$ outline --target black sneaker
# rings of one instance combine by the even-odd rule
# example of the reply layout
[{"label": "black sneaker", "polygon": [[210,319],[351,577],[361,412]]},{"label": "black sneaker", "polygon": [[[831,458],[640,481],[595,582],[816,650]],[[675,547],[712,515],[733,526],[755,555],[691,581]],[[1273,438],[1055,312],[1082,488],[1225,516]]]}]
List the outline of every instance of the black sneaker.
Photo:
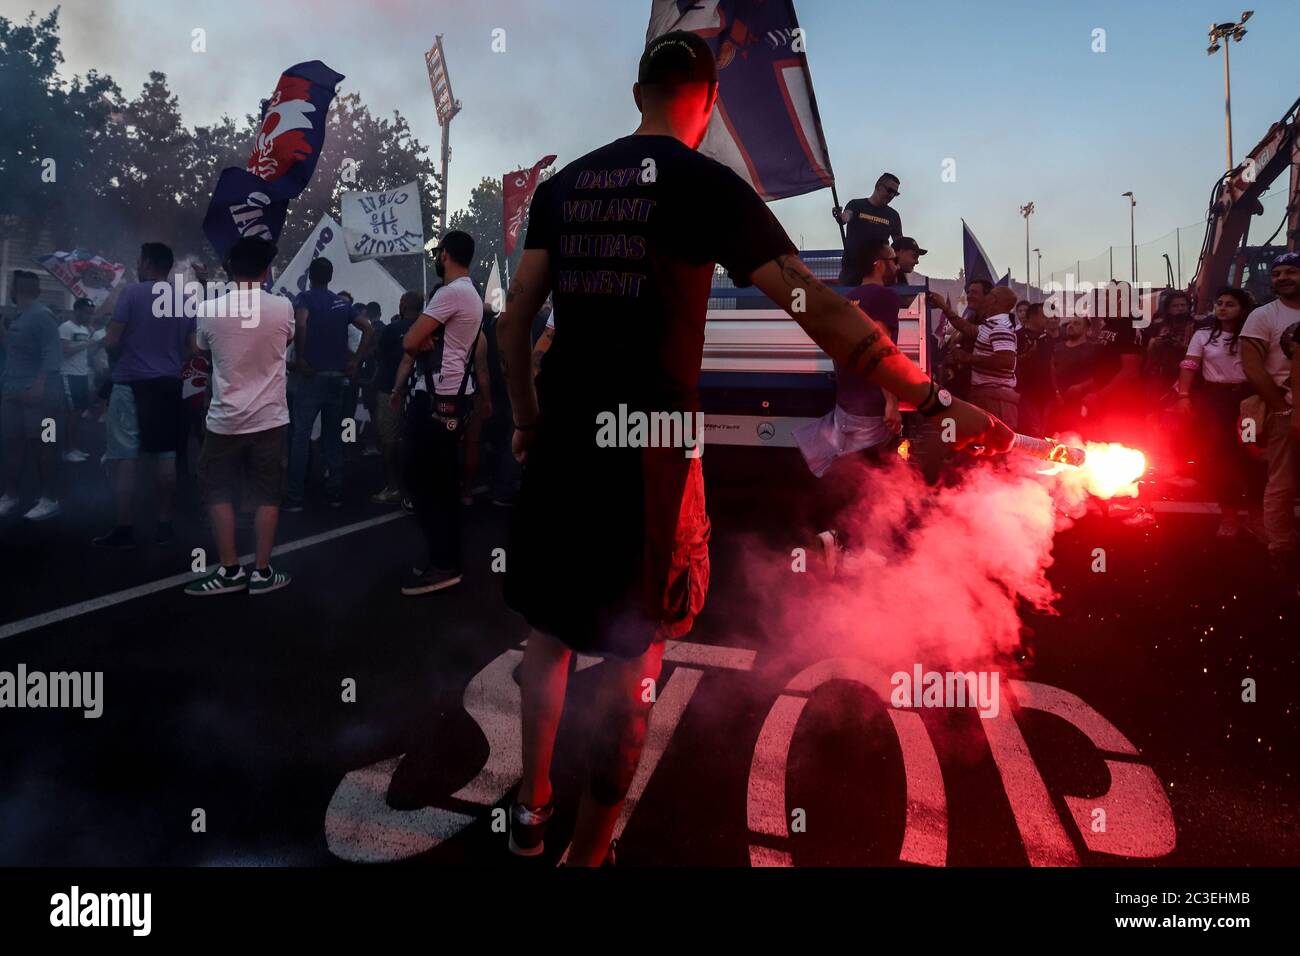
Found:
[{"label": "black sneaker", "polygon": [[401,588],[401,594],[409,596],[417,596],[449,588],[459,584],[463,578],[460,571],[442,571],[431,568],[425,569],[415,568],[405,579]]},{"label": "black sneaker", "polygon": [[134,549],[136,545],[133,529],[129,527],[118,526],[107,534],[92,539],[92,545],[96,547],[113,550],[124,551]]},{"label": "black sneaker", "polygon": [[513,801],[510,810],[509,841],[510,852],[518,856],[535,857],[543,854],[545,831],[554,810],[553,800],[541,808],[531,808]]},{"label": "black sneaker", "polygon": [[305,508],[303,501],[294,501],[290,500],[285,502],[281,508],[282,511],[288,513],[296,513],[303,512]]},{"label": "black sneaker", "polygon": [[176,535],[171,522],[163,522],[159,521],[157,525],[155,536],[153,543],[156,545],[165,545],[173,543],[176,539]]},{"label": "black sneaker", "polygon": [[327,503],[329,508],[336,509],[343,507],[344,501],[342,497],[330,498]]}]

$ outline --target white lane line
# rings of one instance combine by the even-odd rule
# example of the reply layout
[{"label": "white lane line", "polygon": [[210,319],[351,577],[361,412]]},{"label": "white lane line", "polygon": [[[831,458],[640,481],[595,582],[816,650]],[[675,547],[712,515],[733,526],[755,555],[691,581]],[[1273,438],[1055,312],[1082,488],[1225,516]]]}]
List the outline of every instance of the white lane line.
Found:
[{"label": "white lane line", "polygon": [[[0,626],[0,640],[65,620],[100,610],[144,596],[183,585],[195,579],[196,575],[190,571],[131,588],[108,594]],[[358,522],[275,547],[272,556],[284,555],[404,517],[403,510],[394,513]],[[250,563],[256,555],[251,553],[238,557],[241,563]]]}]

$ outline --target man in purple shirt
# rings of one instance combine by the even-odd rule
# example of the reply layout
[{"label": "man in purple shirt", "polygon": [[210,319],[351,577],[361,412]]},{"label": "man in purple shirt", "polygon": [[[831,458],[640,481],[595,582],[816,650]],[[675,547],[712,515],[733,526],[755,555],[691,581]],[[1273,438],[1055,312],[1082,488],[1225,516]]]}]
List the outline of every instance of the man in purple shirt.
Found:
[{"label": "man in purple shirt", "polygon": [[114,464],[116,483],[116,524],[112,531],[92,540],[95,546],[124,551],[135,547],[132,512],[136,460],[142,453],[157,456],[157,527],[154,542],[162,545],[175,539],[171,521],[176,478],[175,460],[179,444],[182,418],[181,366],[194,349],[195,320],[173,296],[169,277],[174,261],[172,250],[163,243],[143,243],[137,269],[139,281],[122,288],[104,339],[107,352],[114,359],[106,438],[106,458]]}]

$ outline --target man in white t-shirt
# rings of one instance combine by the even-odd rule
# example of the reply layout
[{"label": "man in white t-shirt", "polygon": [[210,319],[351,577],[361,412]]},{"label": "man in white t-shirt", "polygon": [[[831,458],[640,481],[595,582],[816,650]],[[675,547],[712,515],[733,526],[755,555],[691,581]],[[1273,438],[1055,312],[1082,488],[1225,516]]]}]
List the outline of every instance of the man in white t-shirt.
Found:
[{"label": "man in white t-shirt", "polygon": [[[210,573],[185,587],[190,596],[205,596],[245,591],[257,596],[287,586],[290,575],[272,569],[269,559],[275,536],[284,481],[284,450],[290,420],[286,392],[286,359],[295,331],[294,305],[286,298],[268,293],[260,287],[278,250],[270,241],[245,236],[228,253],[226,269],[234,286],[228,293],[199,304],[196,320],[196,342],[199,349],[210,354],[211,399],[206,419],[206,431],[198,466],[200,488],[210,513],[220,564]],[[254,507],[256,560],[250,575],[238,561],[235,535],[235,499]]]},{"label": "man in white t-shirt", "polygon": [[90,394],[90,376],[89,353],[92,343],[91,316],[95,308],[92,300],[81,298],[74,303],[73,317],[58,326],[63,358],[59,369],[66,412],[65,430],[67,446],[62,455],[62,460],[71,463],[85,462],[89,456],[78,448],[78,435],[81,416],[89,408]]},{"label": "man in white t-shirt", "polygon": [[1268,415],[1259,433],[1268,457],[1268,475],[1263,504],[1264,530],[1273,566],[1284,573],[1291,573],[1296,551],[1294,505],[1297,483],[1296,476],[1298,437],[1291,382],[1292,367],[1300,321],[1300,253],[1288,252],[1277,257],[1271,267],[1271,285],[1277,299],[1252,311],[1241,330],[1243,365],[1248,379],[1265,403]]},{"label": "man in white t-shirt", "polygon": [[[394,394],[400,394],[408,375],[412,381],[405,422],[406,480],[427,548],[427,562],[413,568],[400,590],[409,597],[453,587],[461,582],[461,518],[459,449],[476,389],[474,374],[485,303],[467,273],[474,257],[474,239],[462,231],[447,232],[434,254],[437,274],[443,281],[404,338],[403,345],[407,355],[399,369]],[[480,374],[484,373],[481,356],[477,358]]]}]

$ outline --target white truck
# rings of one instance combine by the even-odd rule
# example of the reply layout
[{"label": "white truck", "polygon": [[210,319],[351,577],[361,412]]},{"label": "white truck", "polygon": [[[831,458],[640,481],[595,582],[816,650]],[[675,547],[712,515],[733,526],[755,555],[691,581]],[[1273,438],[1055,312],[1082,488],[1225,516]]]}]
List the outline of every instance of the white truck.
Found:
[{"label": "white truck", "polygon": [[[715,274],[706,320],[705,341],[699,391],[705,418],[705,446],[795,447],[793,429],[823,416],[834,406],[834,363],[785,312],[755,287],[737,289],[722,269]],[[898,347],[929,372],[931,368],[926,301],[927,286],[894,286],[900,300]],[[802,251],[799,256],[817,277],[834,284],[839,272],[841,251]]]}]

